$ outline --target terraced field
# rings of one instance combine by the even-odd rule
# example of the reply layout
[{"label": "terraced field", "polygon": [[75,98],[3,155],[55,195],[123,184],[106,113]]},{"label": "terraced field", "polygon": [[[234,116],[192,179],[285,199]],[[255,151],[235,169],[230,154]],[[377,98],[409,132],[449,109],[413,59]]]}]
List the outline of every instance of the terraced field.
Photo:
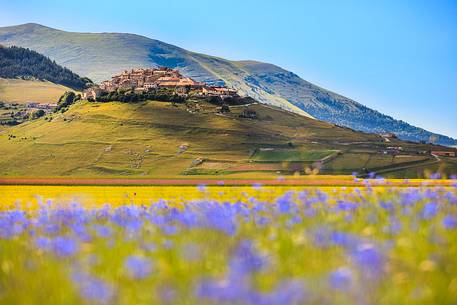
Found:
[{"label": "terraced field", "polygon": [[[394,140],[388,144],[378,135],[362,133],[305,117],[275,108],[258,104],[232,107],[230,113],[218,114],[218,107],[202,101],[190,101],[184,104],[174,105],[164,102],[151,101],[132,104],[114,102],[106,103],[91,103],[82,101],[72,106],[67,112],[49,114],[42,118],[3,130],[0,134],[0,175],[7,177],[21,176],[38,177],[49,176],[98,177],[128,176],[133,177],[150,177],[176,175],[226,175],[256,173],[265,173],[287,175],[297,172],[303,174],[350,174],[354,171],[364,175],[373,170],[384,170],[388,175],[395,174],[396,167],[405,171],[405,166],[424,167],[421,172],[408,172],[408,178],[421,177],[429,166],[436,166],[449,176],[456,173],[456,164],[449,160],[438,161],[423,153],[431,146]],[[396,156],[384,154],[388,146],[402,146],[403,152]],[[257,113],[257,120],[239,117],[246,107]]]}]

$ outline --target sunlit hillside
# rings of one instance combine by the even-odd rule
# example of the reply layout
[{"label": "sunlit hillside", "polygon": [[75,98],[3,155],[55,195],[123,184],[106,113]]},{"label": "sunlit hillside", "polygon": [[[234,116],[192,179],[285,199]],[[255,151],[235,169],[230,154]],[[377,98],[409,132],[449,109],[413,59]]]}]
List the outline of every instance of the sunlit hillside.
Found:
[{"label": "sunlit hillside", "polygon": [[[434,171],[441,167],[444,172],[454,163],[448,163],[444,157],[439,161],[425,152],[430,146],[404,142],[394,139],[389,142],[377,135],[362,133],[259,104],[230,107],[230,113],[218,113],[218,107],[203,101],[190,101],[180,104],[153,101],[133,103],[97,103],[79,102],[63,113],[53,113],[8,129],[0,134],[0,174],[8,176],[119,176],[196,175],[227,175],[243,173],[262,173],[281,174],[306,173],[349,174],[353,172],[366,173],[374,171],[387,175],[400,170],[402,175],[408,170],[407,177],[421,177],[425,170]],[[402,146],[402,153],[394,155],[384,153],[392,146]],[[255,112],[257,118],[242,118],[245,109]]]}]

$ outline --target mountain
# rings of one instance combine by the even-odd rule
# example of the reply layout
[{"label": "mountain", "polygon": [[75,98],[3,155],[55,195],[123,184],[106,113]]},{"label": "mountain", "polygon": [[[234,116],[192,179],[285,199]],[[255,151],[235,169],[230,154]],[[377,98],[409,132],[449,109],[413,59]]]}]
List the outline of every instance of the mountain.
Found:
[{"label": "mountain", "polygon": [[72,88],[76,90],[81,90],[85,88],[87,83],[92,83],[88,78],[82,78],[68,69],[63,67],[46,57],[34,51],[25,48],[17,47],[6,47],[0,46],[0,78],[14,79],[18,78],[23,79],[44,80]]},{"label": "mountain", "polygon": [[428,141],[432,139],[442,145],[457,145],[457,140],[446,136],[433,133],[380,113],[352,100],[307,82],[295,74],[274,65],[253,61],[233,61],[189,51],[160,41],[137,35],[120,33],[75,33],[58,30],[35,24],[22,25],[0,28],[0,44],[28,47],[54,59],[56,62],[96,81],[101,81],[123,70],[137,67],[164,66],[181,69],[185,75],[204,82],[224,84],[237,89],[242,93],[250,96],[261,102],[343,126],[362,131],[375,133],[392,132],[402,139],[416,141]]},{"label": "mountain", "polygon": [[[98,177],[138,176],[147,177],[190,175],[244,175],[265,173],[270,175],[315,172],[333,174],[365,173],[375,171],[387,177],[422,178],[425,172],[441,172],[448,175],[457,174],[457,158],[445,157],[438,159],[426,153],[427,149],[444,150],[440,147],[406,142],[394,139],[387,143],[380,135],[364,133],[306,117],[274,107],[256,103],[239,106],[230,106],[230,112],[220,113],[217,106],[202,100],[190,100],[184,103],[150,101],[131,103],[111,102],[101,103],[81,101],[74,104],[65,112],[50,113],[41,118],[6,128],[5,132],[0,132],[0,176],[25,176],[32,177],[53,176]],[[404,149],[397,155],[385,154],[389,146],[400,146]],[[243,113],[255,113],[254,118],[246,118]]]}]

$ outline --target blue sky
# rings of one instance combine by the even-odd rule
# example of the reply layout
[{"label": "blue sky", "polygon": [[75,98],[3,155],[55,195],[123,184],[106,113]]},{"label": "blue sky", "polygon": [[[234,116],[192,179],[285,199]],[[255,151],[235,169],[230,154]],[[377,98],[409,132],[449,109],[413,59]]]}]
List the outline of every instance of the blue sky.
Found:
[{"label": "blue sky", "polygon": [[69,31],[98,32],[131,32],[157,39],[195,51],[231,59],[253,59],[273,63],[296,73],[306,80],[346,96],[384,113],[432,131],[446,134],[457,138],[457,1],[451,0],[427,1],[423,0],[405,1],[400,0],[368,1],[337,0],[295,1],[243,0],[221,1],[199,0],[186,1],[182,0],[102,1],[0,0],[0,26],[34,22]]}]

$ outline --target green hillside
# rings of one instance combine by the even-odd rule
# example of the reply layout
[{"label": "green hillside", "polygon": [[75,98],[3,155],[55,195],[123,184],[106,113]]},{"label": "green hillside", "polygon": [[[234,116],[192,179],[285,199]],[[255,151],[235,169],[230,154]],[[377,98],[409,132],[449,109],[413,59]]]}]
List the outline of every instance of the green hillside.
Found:
[{"label": "green hillside", "polygon": [[[348,173],[356,171],[380,169],[387,173],[408,169],[410,178],[418,176],[415,167],[448,166],[447,173],[457,172],[444,161],[439,162],[425,154],[416,154],[428,147],[394,140],[388,144],[378,135],[356,132],[285,111],[257,104],[246,106],[232,106],[228,114],[217,113],[217,107],[202,101],[190,101],[180,104],[152,101],[132,104],[115,102],[103,103],[91,103],[82,101],[77,103],[64,113],[56,113],[0,131],[0,176],[88,176],[92,177],[105,176],[220,175],[255,173],[290,174],[295,172]],[[400,145],[404,148],[401,156],[383,155],[387,145]],[[239,117],[246,107],[257,112],[257,120]]]},{"label": "green hillside", "polygon": [[435,134],[380,113],[350,99],[310,83],[291,72],[271,64],[254,61],[233,61],[189,51],[160,41],[137,35],[121,33],[75,33],[58,30],[36,24],[24,24],[17,26],[0,28],[0,43],[9,46],[15,45],[30,48],[39,52],[81,75],[86,76],[98,82],[105,79],[123,70],[138,67],[163,66],[178,68],[186,75],[201,81],[219,84],[223,83],[238,90],[242,94],[248,95],[263,103],[273,105],[322,120],[361,131],[375,133],[392,132],[402,139],[417,141],[428,141],[432,137],[437,139],[437,143],[451,146],[457,144],[457,140],[443,135]]}]

